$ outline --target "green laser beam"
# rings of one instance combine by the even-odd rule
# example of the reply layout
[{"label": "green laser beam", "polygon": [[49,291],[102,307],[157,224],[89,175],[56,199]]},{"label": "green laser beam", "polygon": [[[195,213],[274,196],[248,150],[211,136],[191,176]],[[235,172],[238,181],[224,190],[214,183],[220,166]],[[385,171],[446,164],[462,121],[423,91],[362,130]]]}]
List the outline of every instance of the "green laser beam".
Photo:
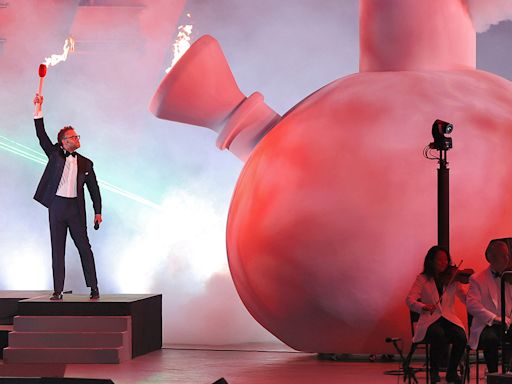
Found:
[{"label": "green laser beam", "polygon": [[47,161],[41,158],[23,150],[24,149],[14,147],[10,145],[0,141],[0,148],[1,148],[9,152],[25,158],[33,161],[40,164],[44,165]]},{"label": "green laser beam", "polygon": [[[16,142],[4,136],[0,135],[0,148],[6,151],[45,166],[47,162],[47,158],[40,153],[26,146]],[[104,189],[117,194],[146,206],[156,209],[161,209],[160,205],[145,198],[116,186],[102,179],[98,179],[99,185]]]},{"label": "green laser beam", "polygon": [[0,139],[6,142],[11,143],[19,147],[24,149],[26,151],[32,152],[35,156],[41,158],[46,164],[46,157],[39,151],[37,151],[29,147],[14,141],[2,135],[0,135]]}]

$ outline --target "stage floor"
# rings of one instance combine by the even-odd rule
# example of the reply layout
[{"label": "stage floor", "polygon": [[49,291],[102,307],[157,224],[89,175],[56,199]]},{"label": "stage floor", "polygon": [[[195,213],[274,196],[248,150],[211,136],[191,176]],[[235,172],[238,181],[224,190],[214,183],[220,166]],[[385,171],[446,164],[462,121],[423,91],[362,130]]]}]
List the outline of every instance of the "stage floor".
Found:
[{"label": "stage floor", "polygon": [[[402,377],[384,375],[384,371],[396,369],[398,362],[371,362],[367,361],[355,362],[320,361],[312,354],[283,350],[268,351],[243,348],[238,350],[189,349],[168,347],[119,364],[92,365],[88,364],[51,365],[31,364],[3,364],[0,360],[0,376],[63,377],[110,379],[116,384],[140,384],[144,383],[159,384],[210,384],[222,377],[230,384],[334,384],[347,383],[351,384],[402,383]],[[419,373],[420,384],[425,381],[424,373]]]}]

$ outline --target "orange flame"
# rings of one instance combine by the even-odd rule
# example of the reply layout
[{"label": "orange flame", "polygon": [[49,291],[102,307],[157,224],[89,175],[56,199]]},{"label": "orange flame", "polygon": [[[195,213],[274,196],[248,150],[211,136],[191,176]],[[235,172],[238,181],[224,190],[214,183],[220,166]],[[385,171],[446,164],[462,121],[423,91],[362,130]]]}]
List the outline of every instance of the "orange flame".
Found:
[{"label": "orange flame", "polygon": [[63,53],[59,55],[57,54],[53,54],[49,57],[46,57],[43,63],[47,66],[54,66],[59,63],[66,60],[69,52],[74,52],[74,47],[75,41],[72,37],[68,37],[65,41],[63,48]]},{"label": "orange flame", "polygon": [[[188,49],[191,45],[190,43],[193,26],[192,24],[187,24],[178,26],[178,32],[177,37],[173,45],[173,59],[170,67],[165,70],[167,74],[172,68],[179,60]],[[187,12],[186,16],[191,19],[191,14]]]}]

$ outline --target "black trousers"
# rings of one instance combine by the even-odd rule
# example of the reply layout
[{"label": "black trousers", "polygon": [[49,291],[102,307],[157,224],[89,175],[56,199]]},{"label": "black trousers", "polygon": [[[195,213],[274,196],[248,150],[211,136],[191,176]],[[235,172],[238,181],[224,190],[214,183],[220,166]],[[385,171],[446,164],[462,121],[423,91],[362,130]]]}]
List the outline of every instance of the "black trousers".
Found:
[{"label": "black trousers", "polygon": [[464,353],[467,342],[467,338],[463,329],[449,321],[443,317],[440,317],[437,321],[430,325],[427,331],[425,339],[430,345],[430,359],[432,371],[438,372],[441,355],[446,348],[448,344],[452,344],[452,348],[450,354],[447,371],[447,377],[454,377],[457,373],[457,368]]},{"label": "black trousers", "polygon": [[[498,348],[500,344],[501,326],[500,324],[493,324],[495,325],[485,327],[480,336],[478,348],[483,350],[488,372],[493,373],[498,372]],[[507,348],[504,352],[504,358],[507,365],[510,365],[511,351]],[[512,335],[509,330],[505,336],[505,341],[509,343],[512,341]]]},{"label": "black trousers", "polygon": [[93,254],[87,233],[87,229],[85,219],[79,212],[78,201],[76,198],[67,198],[56,196],[53,201],[49,209],[49,217],[52,253],[52,263],[54,291],[59,292],[64,291],[65,268],[65,251],[67,234],[68,228],[75,245],[78,250],[87,287],[97,287],[97,279],[94,259]]}]

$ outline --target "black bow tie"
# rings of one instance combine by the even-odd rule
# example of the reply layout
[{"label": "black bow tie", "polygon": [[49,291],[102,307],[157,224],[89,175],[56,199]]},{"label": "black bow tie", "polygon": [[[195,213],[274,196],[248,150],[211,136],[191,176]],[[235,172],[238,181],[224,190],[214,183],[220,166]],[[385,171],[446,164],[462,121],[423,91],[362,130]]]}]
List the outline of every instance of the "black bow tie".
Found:
[{"label": "black bow tie", "polygon": [[495,278],[499,278],[501,277],[501,273],[491,270],[492,276]]},{"label": "black bow tie", "polygon": [[71,156],[76,157],[77,155],[77,153],[76,152],[72,152],[64,151],[65,158],[66,157],[67,157],[71,155]]}]

